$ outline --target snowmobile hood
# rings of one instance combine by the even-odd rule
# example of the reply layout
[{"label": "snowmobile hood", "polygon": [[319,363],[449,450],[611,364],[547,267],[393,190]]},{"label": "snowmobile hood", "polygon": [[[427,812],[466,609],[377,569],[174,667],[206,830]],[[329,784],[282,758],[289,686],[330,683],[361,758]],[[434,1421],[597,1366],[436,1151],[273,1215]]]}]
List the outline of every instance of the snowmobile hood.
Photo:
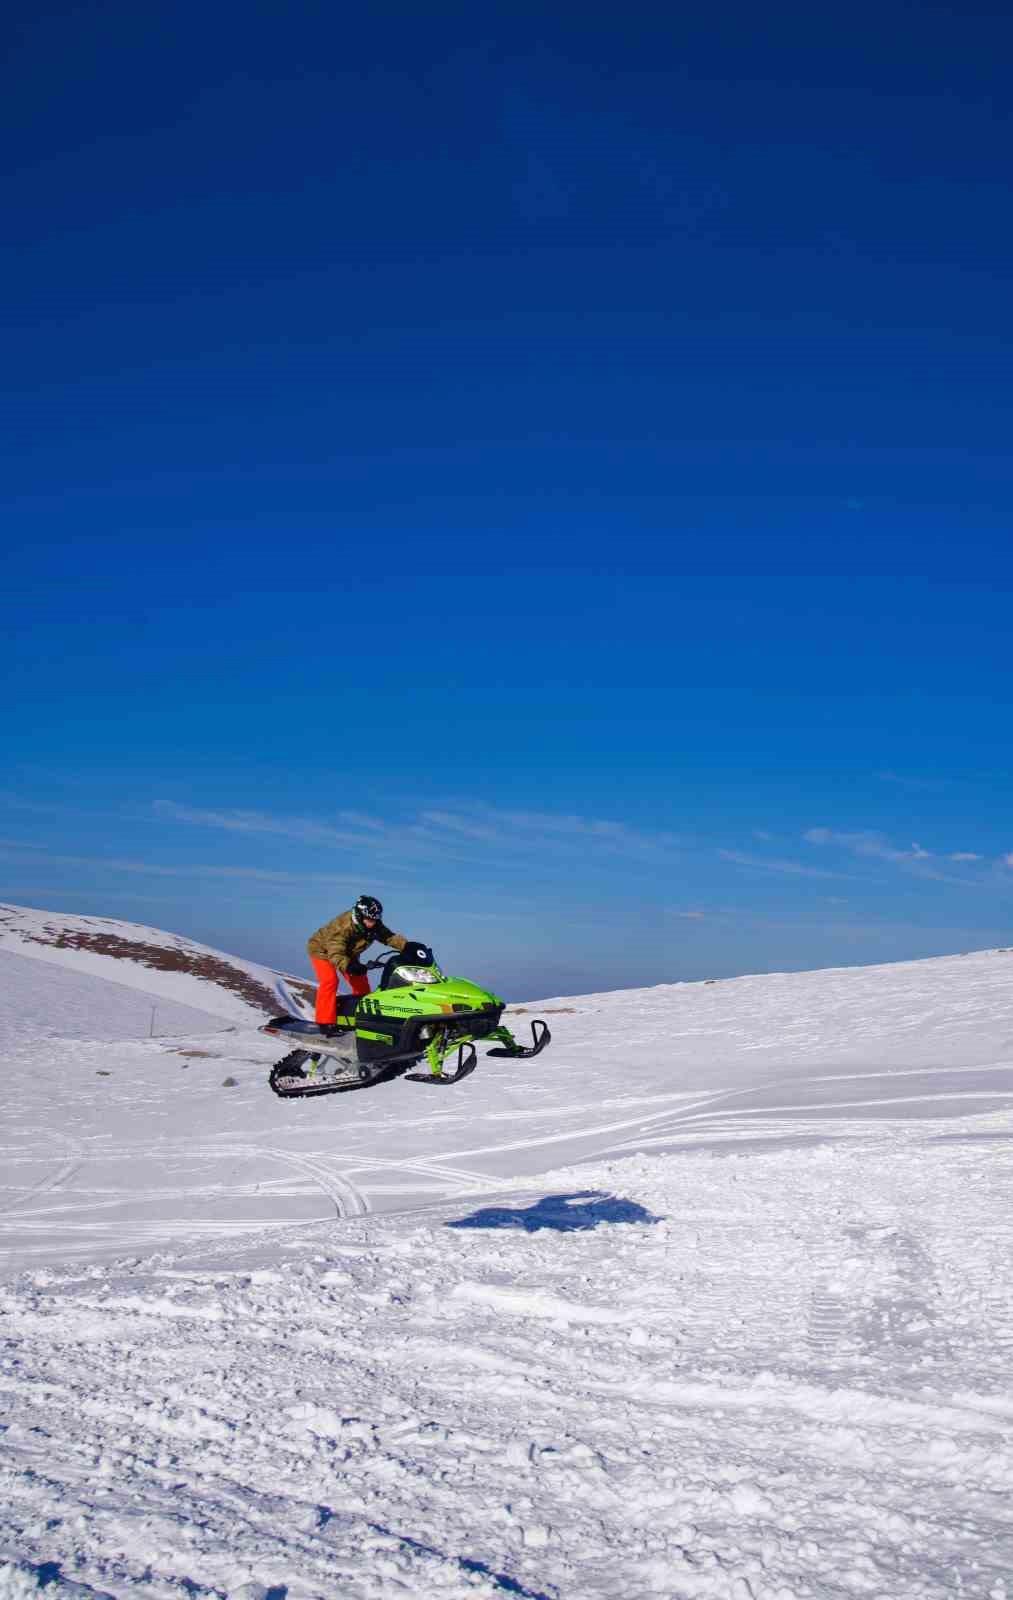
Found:
[{"label": "snowmobile hood", "polygon": [[505,1003],[501,998],[466,979],[458,977],[445,977],[442,981],[426,988],[425,993],[455,1004],[464,1004],[477,1007],[491,1005],[502,1007]]},{"label": "snowmobile hood", "polygon": [[412,985],[376,992],[370,998],[380,1010],[414,1014],[437,1015],[452,1011],[486,1010],[491,1007],[502,1009],[504,1002],[497,996],[464,978],[445,977],[434,983]]},{"label": "snowmobile hood", "polygon": [[395,1018],[422,1017],[437,1019],[442,1016],[480,1012],[484,1015],[501,1012],[505,1002],[491,992],[465,978],[441,975],[436,982],[403,983],[373,992],[359,1001],[356,1014],[361,1017],[383,1015]]}]

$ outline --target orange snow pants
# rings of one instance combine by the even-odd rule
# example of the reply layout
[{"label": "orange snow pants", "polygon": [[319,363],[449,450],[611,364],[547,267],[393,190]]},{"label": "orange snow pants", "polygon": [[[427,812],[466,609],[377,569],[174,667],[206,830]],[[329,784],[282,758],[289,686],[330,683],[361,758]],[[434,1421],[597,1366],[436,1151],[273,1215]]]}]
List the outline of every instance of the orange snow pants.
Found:
[{"label": "orange snow pants", "polygon": [[[315,1011],[315,1021],[319,1024],[334,1024],[337,1016],[337,995],[339,976],[338,970],[331,962],[315,957],[310,957],[318,983]],[[362,995],[370,992],[369,980],[366,974],[355,974],[343,973],[353,995]]]}]

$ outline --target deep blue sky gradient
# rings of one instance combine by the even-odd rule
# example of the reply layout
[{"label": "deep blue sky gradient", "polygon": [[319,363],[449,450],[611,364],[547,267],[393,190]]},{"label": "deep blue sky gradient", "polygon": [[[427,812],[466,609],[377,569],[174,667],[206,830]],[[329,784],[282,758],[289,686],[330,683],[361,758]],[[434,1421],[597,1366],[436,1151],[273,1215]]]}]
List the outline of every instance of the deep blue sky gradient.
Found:
[{"label": "deep blue sky gradient", "polygon": [[1012,561],[1009,8],[744,6],[375,5],[296,4],[21,7],[0,85],[5,622],[0,897],[154,922],[298,969],[305,934],[364,889],[382,894],[395,927],[436,941],[447,963],[525,994],[938,953],[1013,939],[1009,620]]}]

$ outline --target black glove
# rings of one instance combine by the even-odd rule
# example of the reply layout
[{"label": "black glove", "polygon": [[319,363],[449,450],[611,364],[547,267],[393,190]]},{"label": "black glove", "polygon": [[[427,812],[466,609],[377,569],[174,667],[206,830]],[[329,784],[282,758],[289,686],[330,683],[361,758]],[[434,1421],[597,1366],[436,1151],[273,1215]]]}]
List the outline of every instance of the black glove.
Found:
[{"label": "black glove", "polygon": [[347,974],[358,976],[364,974],[367,970],[363,963],[357,958],[353,957],[347,964],[345,970]]},{"label": "black glove", "polygon": [[432,949],[426,945],[413,941],[407,941],[402,955],[404,959],[414,964],[428,966],[435,964]]}]

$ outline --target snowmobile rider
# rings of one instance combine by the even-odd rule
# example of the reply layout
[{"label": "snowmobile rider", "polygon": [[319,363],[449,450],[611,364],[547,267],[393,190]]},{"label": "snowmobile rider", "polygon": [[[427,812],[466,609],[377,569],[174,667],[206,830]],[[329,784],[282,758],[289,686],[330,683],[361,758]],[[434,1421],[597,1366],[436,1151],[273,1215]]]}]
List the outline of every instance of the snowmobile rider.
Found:
[{"label": "snowmobile rider", "polygon": [[358,957],[375,941],[401,953],[409,942],[402,934],[390,930],[382,921],[382,904],[373,896],[361,895],[351,910],[342,913],[316,931],[307,942],[307,949],[318,983],[315,1012],[315,1021],[322,1026],[335,1026],[337,1015],[337,994],[339,973],[345,976],[354,997],[370,992],[369,979]]}]

